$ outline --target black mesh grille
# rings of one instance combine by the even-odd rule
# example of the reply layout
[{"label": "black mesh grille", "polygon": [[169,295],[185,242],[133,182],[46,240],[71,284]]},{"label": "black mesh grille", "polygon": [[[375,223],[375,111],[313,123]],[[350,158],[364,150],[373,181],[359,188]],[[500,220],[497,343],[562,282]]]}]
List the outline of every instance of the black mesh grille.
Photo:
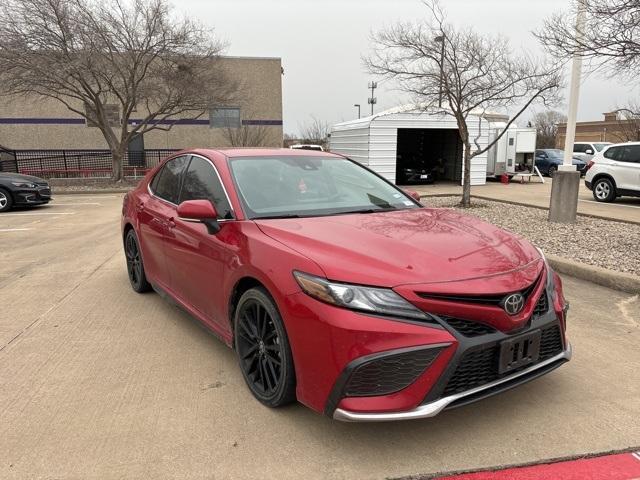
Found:
[{"label": "black mesh grille", "polygon": [[[500,349],[498,344],[485,349],[469,352],[463,357],[454,374],[450,379],[444,391],[443,396],[453,395],[491,382],[502,377],[498,372],[498,365]],[[556,324],[543,330],[541,336],[540,353],[539,362],[559,354],[562,350],[562,342],[560,330]],[[503,376],[508,376],[516,371],[506,372]],[[526,368],[531,365],[521,367]]]},{"label": "black mesh grille", "polygon": [[489,334],[497,332],[493,327],[477,322],[447,317],[441,317],[444,321],[461,334],[467,337],[474,337]]},{"label": "black mesh grille", "polygon": [[543,291],[535,306],[533,314],[537,316],[545,314],[548,311],[549,307],[548,299],[547,294],[545,290],[543,290]]},{"label": "black mesh grille", "polygon": [[347,396],[367,396],[384,395],[396,392],[403,389],[415,381],[433,361],[441,350],[440,348],[432,348],[407,352],[372,360],[356,368],[351,375],[345,390]]},{"label": "black mesh grille", "polygon": [[560,329],[556,324],[553,327],[543,330],[542,333],[540,351],[540,361],[545,360],[554,356],[561,352],[563,348],[562,343],[562,338]]}]

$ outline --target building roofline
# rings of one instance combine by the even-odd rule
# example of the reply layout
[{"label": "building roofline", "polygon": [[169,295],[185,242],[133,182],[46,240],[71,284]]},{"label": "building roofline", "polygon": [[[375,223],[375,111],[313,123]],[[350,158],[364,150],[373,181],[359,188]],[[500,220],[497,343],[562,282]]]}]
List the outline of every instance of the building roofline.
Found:
[{"label": "building roofline", "polygon": [[225,55],[221,55],[218,57],[226,59],[236,59],[257,60],[277,60],[282,61],[282,57],[274,57],[252,56],[243,56]]}]

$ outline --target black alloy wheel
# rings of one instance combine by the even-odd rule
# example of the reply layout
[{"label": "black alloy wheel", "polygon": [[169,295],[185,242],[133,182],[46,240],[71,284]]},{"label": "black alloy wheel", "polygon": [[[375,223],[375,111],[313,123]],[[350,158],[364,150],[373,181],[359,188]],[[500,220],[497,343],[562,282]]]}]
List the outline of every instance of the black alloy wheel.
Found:
[{"label": "black alloy wheel", "polygon": [[548,172],[549,177],[554,177],[557,171],[557,167],[553,165],[549,167]]},{"label": "black alloy wheel", "polygon": [[264,288],[253,288],[244,293],[238,303],[234,318],[234,342],[242,373],[247,384],[254,396],[261,402],[270,407],[279,407],[295,400],[295,375],[292,357],[287,337],[281,317],[273,300]]},{"label": "black alloy wheel", "polygon": [[128,275],[130,283],[134,291],[138,293],[144,293],[151,290],[151,286],[147,281],[137,238],[135,233],[132,229],[127,232],[125,239],[125,253]]}]

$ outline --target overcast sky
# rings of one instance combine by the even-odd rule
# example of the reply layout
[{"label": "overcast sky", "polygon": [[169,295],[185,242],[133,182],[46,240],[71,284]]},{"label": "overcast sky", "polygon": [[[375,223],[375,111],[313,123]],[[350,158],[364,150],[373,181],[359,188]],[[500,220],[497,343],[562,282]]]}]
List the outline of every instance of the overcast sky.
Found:
[{"label": "overcast sky", "polygon": [[[362,104],[363,116],[369,111],[367,83],[374,78],[363,67],[361,57],[370,51],[369,33],[398,21],[417,20],[426,15],[426,10],[419,0],[174,0],[177,10],[214,27],[217,34],[229,44],[227,55],[281,57],[285,72],[283,82],[284,132],[293,133],[313,115],[332,124],[358,117],[354,103]],[[530,32],[542,25],[543,18],[553,11],[568,8],[570,0],[441,0],[451,24],[472,26],[481,32],[500,33],[510,39],[514,50],[523,49],[539,53],[539,46]],[[594,75],[583,78],[578,115],[579,120],[601,120],[603,112],[623,103],[635,93],[628,84],[613,82]],[[380,83],[376,111],[407,103],[408,98],[393,89],[393,85]]]}]

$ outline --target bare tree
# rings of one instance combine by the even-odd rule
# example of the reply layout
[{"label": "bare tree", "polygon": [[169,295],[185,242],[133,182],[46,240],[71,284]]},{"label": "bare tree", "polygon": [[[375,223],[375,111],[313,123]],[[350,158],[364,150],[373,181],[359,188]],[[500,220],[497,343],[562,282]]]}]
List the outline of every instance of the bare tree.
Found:
[{"label": "bare tree", "polygon": [[235,147],[261,147],[267,144],[269,137],[269,129],[265,125],[256,123],[253,115],[248,115],[248,117],[238,124],[234,124],[229,122],[222,128],[221,132],[223,137],[230,146]]},{"label": "bare tree", "polygon": [[[535,101],[546,103],[557,100],[560,78],[559,69],[526,55],[516,56],[511,52],[507,39],[481,35],[470,29],[456,29],[446,21],[446,17],[437,0],[423,1],[430,14],[429,19],[421,23],[400,23],[373,35],[374,51],[370,57],[364,59],[369,71],[396,81],[400,89],[413,95],[419,104],[424,104],[426,111],[454,116],[457,123],[459,135],[464,147],[463,195],[461,204],[465,207],[470,206],[471,161],[475,156],[483,154],[499,140],[509,126]],[[479,145],[479,137],[471,138],[469,125],[470,115],[482,117],[488,109],[515,107],[516,111],[504,131],[486,146]],[[443,107],[437,106],[441,98]]]},{"label": "bare tree", "polygon": [[536,113],[533,117],[532,122],[537,131],[536,140],[536,144],[537,148],[556,148],[556,143],[558,132],[558,124],[568,121],[566,115],[554,110],[544,110]]},{"label": "bare tree", "polygon": [[626,106],[618,108],[616,111],[618,115],[616,132],[610,132],[621,142],[640,141],[640,103],[637,101],[629,101]]},{"label": "bare tree", "polygon": [[321,120],[314,116],[311,116],[311,119],[303,125],[299,126],[301,138],[301,140],[305,143],[322,145],[325,150],[328,144],[328,139],[331,131],[331,127],[329,123]]},{"label": "bare tree", "polygon": [[[117,182],[123,178],[122,162],[131,137],[156,129],[168,130],[182,119],[199,117],[213,104],[226,104],[237,88],[229,79],[219,61],[222,46],[208,30],[192,20],[176,20],[165,0],[4,0],[0,9],[0,87],[3,94],[14,96],[38,96],[59,101],[72,111],[86,119],[88,125],[99,128],[113,156],[113,177]],[[139,121],[133,122],[131,118],[134,112]]]},{"label": "bare tree", "polygon": [[[593,67],[611,65],[610,76],[619,76],[621,72],[635,77],[640,68],[640,0],[577,0],[570,11],[554,14],[546,20],[543,27],[539,30],[535,34],[548,51],[558,58],[567,60],[574,56],[579,56],[591,62]],[[577,34],[574,19],[580,4],[585,11],[586,22],[581,35]]]}]

